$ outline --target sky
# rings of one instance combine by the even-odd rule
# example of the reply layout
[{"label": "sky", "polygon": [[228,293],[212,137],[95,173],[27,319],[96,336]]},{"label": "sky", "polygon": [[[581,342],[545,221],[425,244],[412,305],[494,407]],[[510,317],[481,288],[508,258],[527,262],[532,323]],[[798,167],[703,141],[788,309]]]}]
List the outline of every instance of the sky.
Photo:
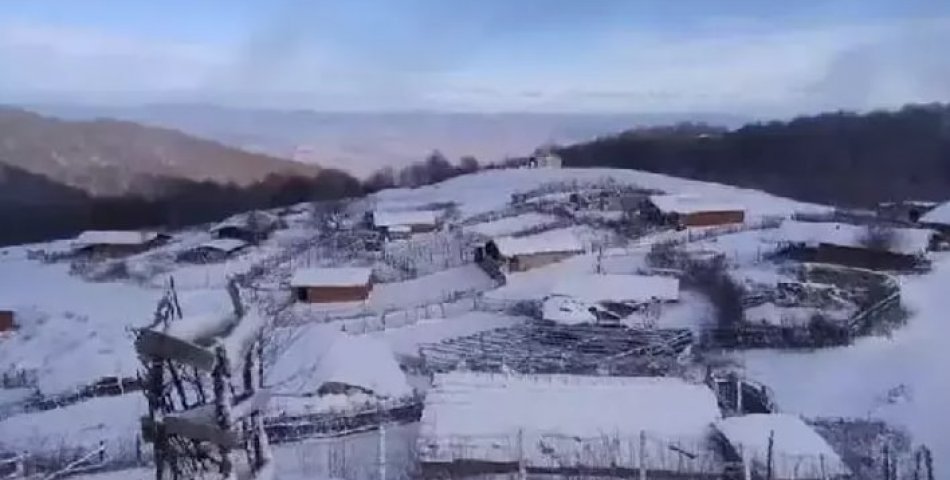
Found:
[{"label": "sky", "polygon": [[303,1],[265,0],[3,0],[0,4],[0,103],[53,102],[104,105],[197,102],[243,107],[345,111],[400,110],[582,112],[712,112],[751,115],[785,115],[832,109],[873,109],[913,102],[950,101],[950,2],[939,0],[318,0]]}]

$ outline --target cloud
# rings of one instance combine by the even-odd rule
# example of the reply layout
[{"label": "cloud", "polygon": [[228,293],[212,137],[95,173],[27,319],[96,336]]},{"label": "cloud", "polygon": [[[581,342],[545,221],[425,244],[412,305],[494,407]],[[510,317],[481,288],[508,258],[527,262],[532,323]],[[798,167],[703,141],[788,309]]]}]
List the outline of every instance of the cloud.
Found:
[{"label": "cloud", "polygon": [[[197,44],[27,23],[0,24],[0,94],[7,98],[49,98],[95,102],[212,101],[231,105],[340,110],[406,109],[665,112],[713,111],[770,116],[834,108],[865,109],[911,102],[950,100],[950,56],[943,55],[941,45],[950,44],[950,19],[940,19],[775,27],[753,19],[711,19],[688,31],[634,28],[620,25],[571,32],[568,14],[541,23],[559,28],[531,35],[516,31],[527,12],[519,9],[488,12],[463,8],[457,14],[472,21],[439,22],[447,14],[441,2],[413,12],[333,10],[333,2],[315,2],[303,12],[288,8],[266,19],[241,42],[226,44]],[[596,14],[587,12],[584,25],[594,27]]]}]

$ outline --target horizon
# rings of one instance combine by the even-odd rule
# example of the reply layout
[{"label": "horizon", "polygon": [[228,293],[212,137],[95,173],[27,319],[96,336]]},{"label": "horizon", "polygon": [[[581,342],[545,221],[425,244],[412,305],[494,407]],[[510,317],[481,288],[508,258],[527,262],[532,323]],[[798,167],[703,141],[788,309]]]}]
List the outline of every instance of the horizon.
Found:
[{"label": "horizon", "polygon": [[78,3],[60,0],[46,3],[15,1],[0,4],[0,64],[17,66],[0,77],[0,96],[17,105],[50,104],[133,107],[151,104],[206,105],[245,109],[339,113],[508,113],[624,115],[677,114],[724,114],[758,118],[779,118],[831,110],[863,111],[950,100],[950,86],[942,81],[950,72],[950,60],[936,47],[950,43],[950,5],[924,0],[895,3],[884,0],[805,1],[787,5],[738,0],[710,4],[696,0],[677,2],[605,0],[597,3],[528,1],[467,3],[414,0],[396,5],[380,0],[352,2],[206,2],[196,5],[176,0],[157,5],[104,0]]}]

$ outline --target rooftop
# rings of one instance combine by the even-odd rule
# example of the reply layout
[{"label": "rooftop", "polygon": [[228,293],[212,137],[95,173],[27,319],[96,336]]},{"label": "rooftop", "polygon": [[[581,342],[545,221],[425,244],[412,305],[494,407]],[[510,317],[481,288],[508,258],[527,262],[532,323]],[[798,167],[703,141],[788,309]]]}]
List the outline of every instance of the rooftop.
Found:
[{"label": "rooftop", "polygon": [[386,211],[384,210],[378,210],[373,213],[373,219],[375,227],[385,227],[401,225],[436,225],[438,221],[438,212],[427,210]]},{"label": "rooftop", "polygon": [[570,230],[555,230],[524,237],[500,237],[493,240],[499,251],[504,256],[509,257],[519,255],[565,252],[584,252],[584,245]]},{"label": "rooftop", "polygon": [[372,273],[372,269],[368,267],[345,267],[341,268],[308,268],[297,270],[292,277],[290,283],[292,287],[336,287],[359,286],[368,284]]},{"label": "rooftop", "polygon": [[939,205],[921,217],[920,221],[923,223],[937,224],[938,225],[950,226],[950,201],[948,201]]},{"label": "rooftop", "polygon": [[[829,222],[806,222],[787,220],[774,232],[776,241],[803,244],[810,246],[816,246],[822,243],[832,245],[847,247],[864,247],[869,231],[868,227],[848,224]],[[886,231],[893,233],[893,238],[890,245],[886,247],[887,251],[908,255],[921,254],[927,251],[933,231],[927,229],[905,228],[886,228]]]},{"label": "rooftop", "polygon": [[650,197],[650,202],[663,213],[687,214],[701,212],[742,211],[746,210],[743,206],[736,204],[719,201],[711,198],[685,194],[679,194],[675,195],[654,195]]},{"label": "rooftop", "polygon": [[81,246],[98,245],[139,245],[147,243],[157,239],[160,235],[155,232],[129,231],[86,231],[81,233],[74,241],[74,243]]},{"label": "rooftop", "polygon": [[679,280],[675,278],[666,276],[655,276],[612,274],[582,274],[568,276],[555,285],[551,293],[557,295],[565,295],[584,302],[595,303],[605,301],[619,301],[646,302],[655,299],[668,301],[679,300]]},{"label": "rooftop", "polygon": [[850,471],[826,440],[799,417],[787,414],[753,414],[723,419],[716,423],[716,428],[737,451],[741,449],[754,462],[763,467],[767,461],[769,445],[769,437],[773,435],[773,466],[774,478],[784,479],[799,478],[835,478],[841,475],[849,475]]},{"label": "rooftop", "polygon": [[225,238],[223,239],[215,239],[201,244],[196,248],[206,248],[220,251],[226,253],[230,253],[247,246],[247,242],[241,240]]}]

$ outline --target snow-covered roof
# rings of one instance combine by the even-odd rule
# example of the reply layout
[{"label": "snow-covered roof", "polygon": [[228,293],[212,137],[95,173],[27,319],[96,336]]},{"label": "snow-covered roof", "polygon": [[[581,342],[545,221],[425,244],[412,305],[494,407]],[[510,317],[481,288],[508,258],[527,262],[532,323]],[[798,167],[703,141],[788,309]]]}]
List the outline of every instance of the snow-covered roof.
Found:
[{"label": "snow-covered roof", "polygon": [[155,232],[129,231],[94,231],[84,231],[74,240],[74,244],[82,246],[97,245],[141,245],[152,241],[158,238],[159,234]]},{"label": "snow-covered roof", "polygon": [[288,345],[284,345],[275,365],[268,374],[268,384],[282,394],[315,394],[325,383],[334,382],[363,388],[381,396],[399,397],[411,394],[412,390],[399,366],[389,345],[378,339],[365,335],[356,336],[340,333],[338,329],[317,325],[300,332]]},{"label": "snow-covered roof", "polygon": [[222,239],[215,239],[201,244],[196,248],[204,248],[216,250],[226,253],[230,253],[240,249],[246,246],[247,242],[237,239],[224,238]]},{"label": "snow-covered roof", "polygon": [[378,210],[373,213],[373,219],[375,227],[387,227],[399,225],[437,225],[438,219],[438,212],[427,210],[386,211],[384,210]]},{"label": "snow-covered roof", "polygon": [[336,287],[359,286],[366,285],[370,280],[372,269],[368,267],[343,267],[339,268],[308,268],[297,270],[292,277],[290,283],[292,287]]},{"label": "snow-covered roof", "polygon": [[[825,244],[848,247],[863,247],[865,239],[869,232],[868,227],[848,224],[829,222],[806,222],[790,220],[786,220],[773,234],[776,241],[815,246]],[[910,255],[924,253],[928,248],[933,231],[927,229],[907,228],[888,228],[888,232],[893,232],[893,240],[887,250],[892,252]]]},{"label": "snow-covered roof", "polygon": [[654,299],[668,301],[679,300],[679,279],[666,276],[656,276],[613,274],[580,274],[567,276],[553,287],[551,294],[569,296],[581,301],[593,303],[604,301],[621,301],[644,302]]},{"label": "snow-covered roof", "polygon": [[737,204],[724,202],[710,198],[686,194],[668,194],[666,195],[654,195],[650,197],[650,202],[663,213],[689,214],[693,213],[702,212],[741,211],[746,209],[742,206]]},{"label": "snow-covered roof", "polygon": [[576,300],[569,297],[554,295],[545,299],[542,305],[542,319],[570,325],[593,323],[597,322],[597,317],[589,311],[590,305]]},{"label": "snow-covered roof", "polygon": [[925,223],[940,225],[950,226],[950,201],[948,201],[939,205],[925,214],[920,218],[920,222]]},{"label": "snow-covered roof", "polygon": [[748,458],[762,467],[766,466],[769,444],[769,438],[774,432],[773,455],[773,471],[775,479],[816,478],[830,478],[850,474],[850,470],[824,438],[797,416],[786,414],[753,414],[726,418],[716,423],[716,428],[736,450],[741,450]]},{"label": "snow-covered roof", "polygon": [[387,228],[390,233],[409,233],[412,231],[412,227],[409,225],[394,225],[387,227]]},{"label": "snow-covered roof", "polygon": [[258,230],[269,230],[277,226],[280,221],[279,216],[265,211],[252,211],[234,215],[213,226],[210,230],[212,233],[225,228],[241,228],[239,229],[249,228],[252,221],[256,224]]},{"label": "snow-covered roof", "polygon": [[670,450],[674,442],[683,450],[702,456],[714,422],[721,418],[715,395],[705,386],[666,377],[603,377],[568,375],[513,375],[467,372],[454,372],[437,376],[426,397],[420,430],[419,451],[424,462],[449,462],[463,450],[465,459],[493,461],[510,461],[521,453],[529,465],[558,467],[558,460],[585,462],[609,461],[582,454],[591,442],[616,441],[624,451],[610,458],[625,467],[636,465],[637,455],[626,448],[635,448],[642,431],[647,439],[649,469],[669,471],[681,465],[687,472],[693,460]]},{"label": "snow-covered roof", "polygon": [[584,247],[581,241],[570,230],[547,231],[536,235],[521,237],[500,237],[493,240],[500,253],[506,257],[535,254],[565,252],[582,252]]}]

